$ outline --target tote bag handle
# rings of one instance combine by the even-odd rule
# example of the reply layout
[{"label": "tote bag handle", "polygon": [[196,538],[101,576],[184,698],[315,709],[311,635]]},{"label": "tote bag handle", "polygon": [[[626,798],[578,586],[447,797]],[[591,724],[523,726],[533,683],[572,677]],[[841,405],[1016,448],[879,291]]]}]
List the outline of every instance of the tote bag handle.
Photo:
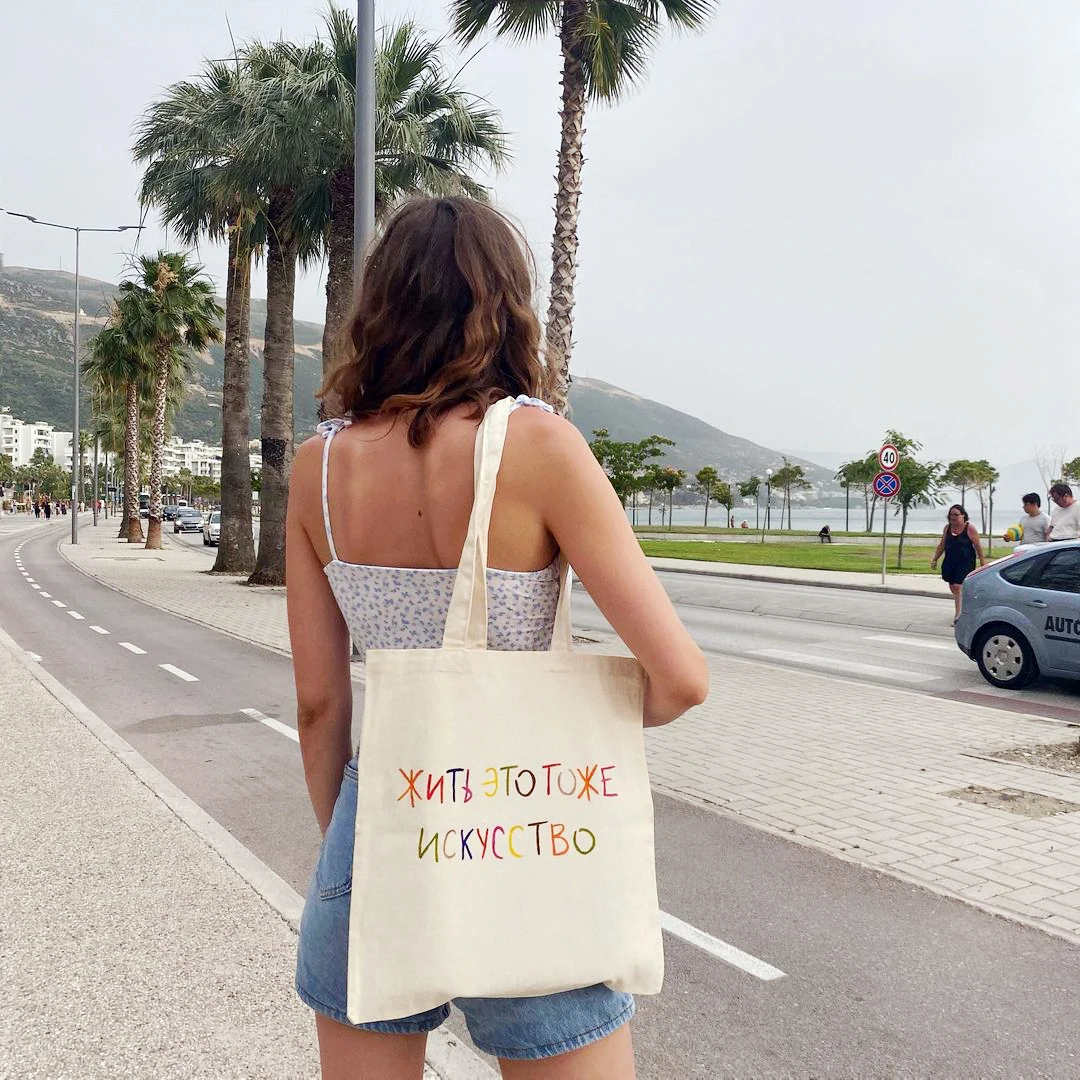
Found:
[{"label": "tote bag handle", "polygon": [[[474,454],[474,499],[466,538],[464,543],[445,624],[442,648],[447,649],[486,649],[488,629],[487,562],[488,537],[492,506],[513,398],[507,397],[489,407],[477,433]],[[560,554],[559,582],[560,586],[551,647],[553,651],[570,651],[572,639],[570,605],[569,564]]]}]

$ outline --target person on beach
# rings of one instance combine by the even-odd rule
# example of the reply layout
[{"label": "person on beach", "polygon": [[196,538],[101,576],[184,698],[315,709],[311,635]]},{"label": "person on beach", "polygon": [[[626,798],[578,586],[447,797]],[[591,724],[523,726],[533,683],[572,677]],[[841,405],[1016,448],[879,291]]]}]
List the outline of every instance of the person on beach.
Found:
[{"label": "person on beach", "polygon": [[[1036,493],[1032,492],[1022,496],[1022,504],[1024,512],[1020,517],[1018,523],[1021,533],[1017,547],[1028,546],[1045,542],[1050,524],[1050,518],[1041,510],[1041,497]],[[1002,540],[1010,541],[1009,534],[1004,534]]]},{"label": "person on beach", "polygon": [[943,554],[941,577],[948,583],[954,599],[954,626],[959,617],[961,608],[961,588],[964,580],[975,567],[977,559],[979,565],[985,565],[986,561],[978,532],[970,522],[968,514],[962,505],[954,504],[948,510],[948,521],[930,563],[931,569],[935,569]]},{"label": "person on beach", "polygon": [[[546,651],[550,646],[559,590],[560,553],[569,561],[590,596],[647,672],[643,724],[665,725],[705,698],[708,678],[705,657],[686,631],[644,555],[608,479],[579,432],[537,398],[543,374],[530,265],[522,236],[494,209],[464,198],[419,198],[396,210],[368,257],[347,331],[350,356],[330,375],[319,396],[344,410],[345,419],[328,420],[298,450],[291,476],[287,523],[287,603],[298,707],[297,721],[305,778],[324,841],[303,912],[295,987],[315,1014],[325,1080],[422,1080],[427,1034],[444,1023],[450,1003],[418,1015],[352,1026],[347,1020],[347,966],[351,874],[357,796],[350,649],[439,647],[472,505],[474,441],[486,408],[509,395],[517,401],[509,421],[489,531],[489,648]],[[536,998],[455,998],[477,1047],[497,1057],[505,1080],[552,1080],[573,1077],[633,1080],[632,997],[599,984]],[[469,911],[453,913],[448,925],[468,926]],[[514,964],[510,955],[491,962]]]},{"label": "person on beach", "polygon": [[1070,485],[1059,481],[1050,487],[1049,496],[1056,508],[1051,512],[1050,527],[1047,533],[1047,539],[1054,542],[1080,538],[1080,505],[1074,497]]}]

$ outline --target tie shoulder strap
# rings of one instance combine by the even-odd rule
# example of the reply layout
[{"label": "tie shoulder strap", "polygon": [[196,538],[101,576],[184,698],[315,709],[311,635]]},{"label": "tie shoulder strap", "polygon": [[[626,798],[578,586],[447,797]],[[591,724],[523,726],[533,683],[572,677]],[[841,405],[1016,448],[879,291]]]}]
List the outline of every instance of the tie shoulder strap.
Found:
[{"label": "tie shoulder strap", "polygon": [[349,426],[350,421],[346,419],[330,419],[317,425],[316,430],[324,439],[321,474],[321,493],[324,524],[329,550],[332,561],[337,562],[338,558],[333,538],[330,518],[328,496],[328,470],[330,446],[335,435],[344,427]]}]

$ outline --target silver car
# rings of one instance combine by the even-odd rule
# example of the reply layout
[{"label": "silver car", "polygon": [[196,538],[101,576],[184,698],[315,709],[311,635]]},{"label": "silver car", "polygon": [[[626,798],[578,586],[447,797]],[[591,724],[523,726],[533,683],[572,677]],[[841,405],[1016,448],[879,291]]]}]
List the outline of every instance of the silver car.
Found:
[{"label": "silver car", "polygon": [[1013,555],[973,571],[962,584],[961,615],[955,626],[955,638],[962,651],[977,664],[983,677],[997,688],[1022,689],[1040,674],[1080,679],[1080,541],[1065,541],[1018,548]]},{"label": "silver car", "polygon": [[220,526],[221,514],[220,510],[213,510],[209,515],[203,525],[203,540],[204,546],[215,546],[219,543],[220,535]]}]

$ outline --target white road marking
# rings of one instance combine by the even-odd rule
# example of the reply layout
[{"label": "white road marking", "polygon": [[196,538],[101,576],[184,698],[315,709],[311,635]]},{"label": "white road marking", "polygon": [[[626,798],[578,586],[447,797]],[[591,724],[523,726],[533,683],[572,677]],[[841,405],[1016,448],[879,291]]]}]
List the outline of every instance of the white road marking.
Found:
[{"label": "white road marking", "polygon": [[907,671],[900,669],[862,663],[780,649],[767,649],[746,653],[752,657],[780,660],[846,674],[866,676],[916,684],[920,684],[936,680],[939,676]]},{"label": "white road marking", "polygon": [[102,627],[97,625],[91,625],[89,628],[93,631],[99,634],[104,635],[108,635],[109,631]]},{"label": "white road marking", "polygon": [[52,595],[48,593],[43,591],[38,594],[45,598],[50,598],[51,596]]},{"label": "white road marking", "polygon": [[171,664],[159,664],[158,666],[164,670],[187,682],[200,681],[197,677]]},{"label": "white road marking", "polygon": [[239,710],[240,712],[297,742],[299,738],[297,730],[253,708],[247,708]]},{"label": "white road marking", "polygon": [[81,614],[73,610],[69,610],[68,613],[71,617],[77,620],[84,620],[85,617]]},{"label": "white road marking", "polygon": [[118,642],[119,646],[137,655],[145,655],[145,650],[142,649],[129,642]]},{"label": "white road marking", "polygon": [[919,648],[925,648],[953,652],[959,652],[958,648],[953,644],[914,637],[906,637],[887,635],[872,635],[864,637],[865,641],[875,641]]},{"label": "white road marking", "polygon": [[672,934],[763,981],[769,981],[785,977],[784,972],[753,956],[680,920],[666,912],[661,912],[660,920],[662,928]]},{"label": "white road marking", "polygon": [[51,603],[59,608],[66,608],[66,604],[58,600],[52,599]]},{"label": "white road marking", "polygon": [[37,584],[33,584],[32,587],[35,590],[40,590],[41,586]]},{"label": "white road marking", "polygon": [[42,657],[35,653],[26,650],[26,655],[33,661],[38,663],[42,662]]}]

